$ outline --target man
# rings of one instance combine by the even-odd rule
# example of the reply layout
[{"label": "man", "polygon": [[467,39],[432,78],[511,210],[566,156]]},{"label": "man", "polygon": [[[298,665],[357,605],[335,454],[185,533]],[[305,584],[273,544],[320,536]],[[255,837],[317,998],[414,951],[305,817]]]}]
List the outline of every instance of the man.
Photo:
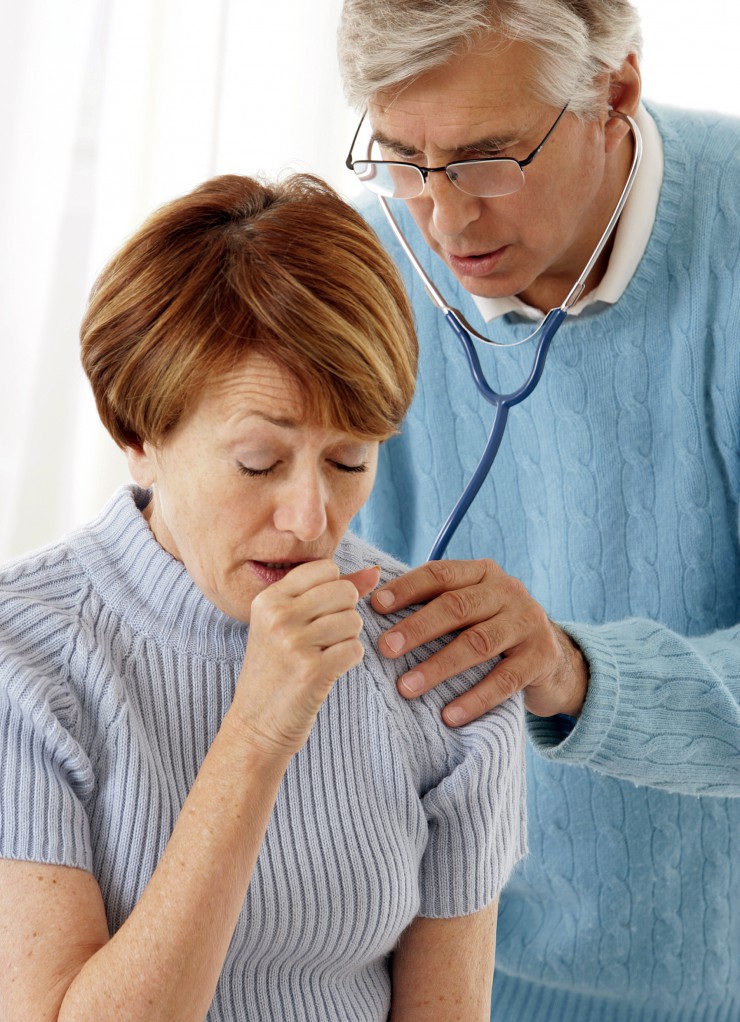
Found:
[{"label": "man", "polygon": [[[395,657],[442,632],[461,631],[445,651],[401,679],[398,690],[408,699],[468,666],[501,655],[487,678],[444,710],[447,724],[459,727],[521,688],[529,714],[530,855],[502,895],[492,1013],[500,1022],[738,1019],[740,1011],[740,547],[740,124],[727,118],[643,106],[640,100],[639,21],[628,0],[345,0],[339,42],[346,94],[366,116],[371,135],[353,154],[421,167],[419,192],[388,201],[424,268],[453,308],[497,342],[514,346],[533,331],[531,319],[562,303],[590,256],[623,190],[635,149],[628,118],[635,118],[644,143],[644,159],[615,236],[591,271],[585,292],[552,343],[542,381],[529,399],[513,409],[495,467],[449,547],[450,560],[424,566],[433,538],[474,469],[493,414],[470,380],[463,352],[407,261],[374,199],[362,207],[403,271],[415,309],[422,348],[418,392],[401,435],[385,445],[374,495],[355,525],[366,538],[418,567],[372,597],[378,611],[425,605],[380,640],[383,653]],[[531,343],[503,349],[475,344],[485,374],[500,393],[518,389],[533,367]],[[500,157],[522,164],[476,175],[448,164]]]}]

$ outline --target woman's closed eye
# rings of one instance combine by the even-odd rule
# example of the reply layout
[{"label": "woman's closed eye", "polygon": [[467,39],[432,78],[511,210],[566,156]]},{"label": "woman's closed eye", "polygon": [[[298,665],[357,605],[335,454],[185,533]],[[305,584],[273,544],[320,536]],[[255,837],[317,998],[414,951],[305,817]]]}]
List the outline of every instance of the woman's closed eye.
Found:
[{"label": "woman's closed eye", "polygon": [[[267,467],[263,468],[253,468],[238,462],[238,469],[241,474],[247,477],[252,478],[266,477],[275,471],[281,463],[279,461]],[[365,461],[359,464],[349,464],[331,459],[329,463],[333,468],[341,472],[348,473],[362,473],[368,471],[368,465]]]},{"label": "woman's closed eye", "polygon": [[276,463],[268,467],[258,469],[250,467],[239,462],[237,466],[240,473],[245,476],[252,478],[266,476],[273,472],[278,463]]}]

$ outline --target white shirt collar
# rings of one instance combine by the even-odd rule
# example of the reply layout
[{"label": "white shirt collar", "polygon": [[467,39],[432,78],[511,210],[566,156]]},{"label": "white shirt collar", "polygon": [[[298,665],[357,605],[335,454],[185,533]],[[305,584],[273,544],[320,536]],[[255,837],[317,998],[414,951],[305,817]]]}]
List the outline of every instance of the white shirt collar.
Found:
[{"label": "white shirt collar", "polygon": [[[641,104],[634,118],[643,137],[643,156],[633,187],[616,228],[613,245],[606,273],[596,288],[589,292],[569,310],[569,315],[577,315],[596,303],[615,304],[625,291],[646,249],[655,220],[663,174],[663,145],[655,120]],[[472,298],[486,323],[512,311],[527,319],[538,320],[542,318],[543,312],[528,305],[515,296],[496,298],[485,298],[473,295]]]}]

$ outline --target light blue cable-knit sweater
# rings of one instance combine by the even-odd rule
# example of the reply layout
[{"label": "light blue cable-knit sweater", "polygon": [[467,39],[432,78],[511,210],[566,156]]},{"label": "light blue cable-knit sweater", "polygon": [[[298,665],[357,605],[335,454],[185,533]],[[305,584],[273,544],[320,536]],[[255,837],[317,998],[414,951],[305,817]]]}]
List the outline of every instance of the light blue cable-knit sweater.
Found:
[{"label": "light blue cable-knit sweater", "polygon": [[[512,410],[498,461],[448,551],[448,557],[492,557],[529,590],[581,645],[591,665],[590,691],[582,716],[570,736],[555,720],[529,720],[528,794],[530,853],[502,894],[492,1018],[499,1022],[738,1022],[740,1018],[740,247],[740,123],[729,118],[653,109],[663,139],[665,169],[656,222],[642,261],[622,298],[612,308],[566,321],[552,345],[541,383],[530,399]],[[376,490],[354,526],[370,541],[411,563],[422,562],[484,447],[492,412],[473,387],[461,349],[399,251],[380,212],[369,204],[367,214],[404,272],[417,317],[421,347],[420,386],[401,436],[384,445]],[[518,388],[531,367],[531,346],[494,350],[477,345],[483,368],[500,391]],[[473,323],[483,324],[471,299],[428,251],[400,203],[397,208],[417,252],[445,295]],[[532,327],[507,316],[490,327],[510,340],[527,335]]]},{"label": "light blue cable-knit sweater", "polygon": [[[321,710],[305,747],[293,758],[285,775],[209,1015],[210,1022],[383,1022],[390,1002],[389,955],[405,926],[418,914],[443,918],[472,913],[495,899],[525,847],[522,707],[516,700],[474,725],[453,732],[440,722],[443,703],[483,674],[479,671],[453,681],[447,691],[409,704],[397,695],[394,678],[417,661],[392,662],[378,656],[375,645],[385,623],[361,600],[366,659],[336,683]],[[96,521],[61,541],[0,570],[0,856],[80,867],[93,873],[101,886],[111,933],[124,923],[151,877],[201,763],[230,704],[248,636],[248,627],[225,616],[200,594],[183,567],[158,545],[140,511],[148,494],[135,488],[121,490]],[[344,573],[379,562],[385,580],[400,572],[397,564],[348,535],[335,558]]]}]

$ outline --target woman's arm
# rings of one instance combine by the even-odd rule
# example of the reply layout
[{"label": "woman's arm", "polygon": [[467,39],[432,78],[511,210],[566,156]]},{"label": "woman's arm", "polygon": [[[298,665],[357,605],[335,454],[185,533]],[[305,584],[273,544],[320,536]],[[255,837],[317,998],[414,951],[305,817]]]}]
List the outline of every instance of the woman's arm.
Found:
[{"label": "woman's arm", "polygon": [[405,931],[393,955],[392,972],[392,998],[389,1022],[489,1022],[491,1007],[491,991],[494,967],[498,900],[480,911],[467,916],[445,919],[417,917]]},{"label": "woman's arm", "polygon": [[287,761],[246,749],[237,728],[227,717],[208,754],[162,858],[139,903],[121,929],[109,940],[103,898],[94,878],[80,869],[6,860],[0,862],[0,1015],[5,1022],[106,1022],[116,1020],[202,1022],[210,1004]]},{"label": "woman's arm", "polygon": [[0,860],[0,1018],[9,1022],[201,1022],[208,1011],[285,770],[295,752],[304,744],[319,709],[336,679],[361,660],[364,650],[358,638],[362,622],[355,608],[358,596],[378,581],[375,568],[341,581],[332,562],[316,561],[301,566],[259,596],[253,605],[248,648],[233,702],[190,790],[164,853],[138,904],[121,928],[109,939],[101,891],[92,876],[78,869]]}]

